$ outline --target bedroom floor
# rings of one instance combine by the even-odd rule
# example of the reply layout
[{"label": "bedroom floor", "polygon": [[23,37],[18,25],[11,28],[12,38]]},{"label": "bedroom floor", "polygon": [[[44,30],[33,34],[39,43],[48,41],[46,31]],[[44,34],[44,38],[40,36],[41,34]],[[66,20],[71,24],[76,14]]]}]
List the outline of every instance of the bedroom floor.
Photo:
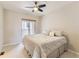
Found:
[{"label": "bedroom floor", "polygon": [[[5,50],[5,54],[0,56],[0,58],[29,58],[29,57],[26,50],[24,48],[23,44],[17,44],[19,45],[12,46],[8,46],[8,47],[3,50]],[[79,56],[71,53],[70,52],[66,52],[59,58],[79,58]]]}]

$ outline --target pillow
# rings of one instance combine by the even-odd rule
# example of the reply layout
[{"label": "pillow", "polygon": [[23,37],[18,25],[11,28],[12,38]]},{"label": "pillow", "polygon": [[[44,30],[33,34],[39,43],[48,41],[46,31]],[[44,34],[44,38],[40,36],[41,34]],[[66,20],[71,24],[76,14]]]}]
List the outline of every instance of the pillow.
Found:
[{"label": "pillow", "polygon": [[44,31],[43,30],[42,34],[47,35],[48,35],[48,32]]},{"label": "pillow", "polygon": [[53,37],[55,33],[56,32],[52,31],[50,33],[49,31],[49,36],[52,36]]},{"label": "pillow", "polygon": [[62,32],[60,31],[55,31],[55,35],[58,36],[62,36]]}]

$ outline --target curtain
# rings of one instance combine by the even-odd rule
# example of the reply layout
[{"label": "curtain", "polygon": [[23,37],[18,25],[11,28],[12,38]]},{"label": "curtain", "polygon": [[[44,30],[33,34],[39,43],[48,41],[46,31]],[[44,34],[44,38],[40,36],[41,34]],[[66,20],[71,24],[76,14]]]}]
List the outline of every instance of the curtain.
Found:
[{"label": "curtain", "polygon": [[35,34],[36,21],[30,20],[22,20],[22,36],[28,35],[32,35]]}]

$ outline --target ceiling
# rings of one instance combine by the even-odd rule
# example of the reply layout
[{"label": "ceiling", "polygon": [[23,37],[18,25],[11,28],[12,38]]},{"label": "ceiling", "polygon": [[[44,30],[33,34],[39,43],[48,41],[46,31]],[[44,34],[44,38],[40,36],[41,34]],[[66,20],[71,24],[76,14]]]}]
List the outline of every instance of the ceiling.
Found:
[{"label": "ceiling", "polygon": [[27,13],[39,16],[47,15],[46,14],[51,12],[52,11],[58,10],[58,9],[67,5],[71,3],[70,1],[38,1],[38,4],[42,4],[45,3],[46,5],[46,7],[42,8],[44,12],[38,12],[40,11],[36,12],[32,12],[32,9],[26,8],[24,7],[29,6],[34,6],[34,1],[0,1],[0,4],[6,9],[7,9],[19,12]]}]

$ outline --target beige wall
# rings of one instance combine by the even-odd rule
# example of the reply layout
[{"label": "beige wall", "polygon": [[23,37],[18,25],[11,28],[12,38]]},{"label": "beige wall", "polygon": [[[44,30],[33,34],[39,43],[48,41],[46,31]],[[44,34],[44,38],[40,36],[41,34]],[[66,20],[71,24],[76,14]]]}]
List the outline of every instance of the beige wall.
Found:
[{"label": "beige wall", "polygon": [[[14,44],[18,43],[22,41],[22,37],[20,36],[22,36],[21,31],[21,21],[24,17],[24,19],[28,19],[35,20],[39,22],[39,17],[31,16],[26,14],[20,13],[13,11],[9,10],[5,10],[5,16],[4,14],[5,18],[4,24],[6,26],[4,27],[5,31],[3,32],[5,33],[4,37],[5,35],[4,39],[4,43],[5,45]],[[38,30],[37,32],[39,32]],[[38,23],[37,22],[37,24],[38,24]]]},{"label": "beige wall", "polygon": [[57,11],[52,12],[49,14],[43,17],[42,24],[42,31],[46,31],[46,32],[50,30],[55,29],[64,31],[67,36],[68,36],[69,40],[69,48],[75,51],[79,52],[79,3],[75,2],[76,3],[73,3],[62,8]]},{"label": "beige wall", "polygon": [[4,40],[3,35],[3,9],[0,5],[0,53],[3,46],[3,38]]}]

